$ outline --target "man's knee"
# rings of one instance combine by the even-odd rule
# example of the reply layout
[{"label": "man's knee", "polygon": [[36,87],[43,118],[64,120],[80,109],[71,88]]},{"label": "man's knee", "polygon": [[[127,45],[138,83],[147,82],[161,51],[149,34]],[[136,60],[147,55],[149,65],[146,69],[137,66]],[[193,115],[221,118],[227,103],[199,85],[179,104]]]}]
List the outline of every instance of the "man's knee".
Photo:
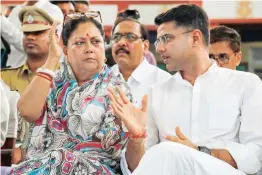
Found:
[{"label": "man's knee", "polygon": [[185,154],[189,153],[189,150],[190,148],[181,144],[173,142],[164,142],[160,143],[152,147],[147,151],[150,152],[160,152],[164,154],[178,154],[176,155],[187,153]]},{"label": "man's knee", "polygon": [[145,153],[148,154],[152,154],[153,157],[151,158],[155,157],[159,160],[160,159],[164,160],[168,159],[173,161],[177,161],[181,162],[183,160],[187,162],[190,161],[191,163],[192,159],[190,151],[190,148],[180,144],[172,142],[163,142],[152,147]]},{"label": "man's knee", "polygon": [[151,174],[186,174],[184,175],[192,174],[193,171],[194,173],[194,163],[190,153],[190,148],[184,146],[173,142],[166,142],[155,145],[148,150],[147,150],[145,154],[141,160],[139,165],[137,169],[134,174],[139,175],[144,173]]}]

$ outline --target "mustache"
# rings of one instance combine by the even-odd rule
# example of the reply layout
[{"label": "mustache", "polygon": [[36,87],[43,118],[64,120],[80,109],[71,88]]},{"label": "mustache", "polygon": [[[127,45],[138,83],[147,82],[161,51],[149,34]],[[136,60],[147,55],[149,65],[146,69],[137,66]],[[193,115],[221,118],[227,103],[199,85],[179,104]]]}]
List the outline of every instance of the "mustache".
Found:
[{"label": "mustache", "polygon": [[127,54],[131,53],[126,49],[123,47],[119,47],[116,51],[115,53],[117,54],[121,51],[125,52]]}]

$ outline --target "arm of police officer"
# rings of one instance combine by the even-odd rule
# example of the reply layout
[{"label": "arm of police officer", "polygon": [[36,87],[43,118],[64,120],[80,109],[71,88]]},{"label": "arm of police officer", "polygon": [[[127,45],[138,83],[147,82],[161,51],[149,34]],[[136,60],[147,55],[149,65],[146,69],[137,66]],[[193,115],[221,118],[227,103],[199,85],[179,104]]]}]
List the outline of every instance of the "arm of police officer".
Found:
[{"label": "arm of police officer", "polygon": [[[27,87],[21,97],[18,103],[18,109],[20,113],[20,115],[24,117],[27,121],[32,122],[36,120],[40,117],[41,112],[46,101],[47,96],[52,82],[40,76],[35,76],[28,86]],[[49,54],[48,58],[46,62],[43,66],[43,68],[44,68],[54,71],[59,60],[61,56],[61,51],[60,49],[58,36],[56,34],[56,30],[57,22],[54,22],[49,34],[50,37]]]}]

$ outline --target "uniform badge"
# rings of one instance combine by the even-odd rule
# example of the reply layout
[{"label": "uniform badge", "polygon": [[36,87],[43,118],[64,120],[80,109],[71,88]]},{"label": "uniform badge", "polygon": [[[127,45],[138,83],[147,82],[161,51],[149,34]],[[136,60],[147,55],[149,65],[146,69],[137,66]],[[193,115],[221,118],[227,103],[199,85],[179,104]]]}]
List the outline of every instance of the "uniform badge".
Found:
[{"label": "uniform badge", "polygon": [[33,23],[34,21],[34,19],[32,15],[29,15],[27,21],[29,24]]}]

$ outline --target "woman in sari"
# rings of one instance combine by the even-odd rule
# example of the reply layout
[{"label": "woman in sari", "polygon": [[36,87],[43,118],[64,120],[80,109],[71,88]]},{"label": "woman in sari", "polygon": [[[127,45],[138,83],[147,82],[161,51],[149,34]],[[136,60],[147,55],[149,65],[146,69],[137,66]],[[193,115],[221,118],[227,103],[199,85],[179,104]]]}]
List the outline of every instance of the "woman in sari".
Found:
[{"label": "woman in sari", "polygon": [[114,73],[105,65],[105,60],[104,33],[102,25],[95,19],[87,15],[81,15],[75,17],[66,22],[63,29],[62,36],[64,47],[65,60],[62,64],[60,69],[54,76],[53,73],[61,55],[58,40],[55,35],[56,23],[53,24],[50,33],[51,40],[48,59],[43,67],[39,69],[37,74],[20,98],[18,106],[20,113],[27,121],[34,123],[29,133],[29,143],[26,155],[26,160],[15,168],[11,170],[10,174],[116,174],[120,173],[120,163],[121,151],[125,147],[127,139],[127,134],[124,130],[124,124],[113,114],[109,100],[108,88],[116,89],[117,86],[123,89],[127,96],[132,99],[129,89],[124,82],[121,76]]}]

